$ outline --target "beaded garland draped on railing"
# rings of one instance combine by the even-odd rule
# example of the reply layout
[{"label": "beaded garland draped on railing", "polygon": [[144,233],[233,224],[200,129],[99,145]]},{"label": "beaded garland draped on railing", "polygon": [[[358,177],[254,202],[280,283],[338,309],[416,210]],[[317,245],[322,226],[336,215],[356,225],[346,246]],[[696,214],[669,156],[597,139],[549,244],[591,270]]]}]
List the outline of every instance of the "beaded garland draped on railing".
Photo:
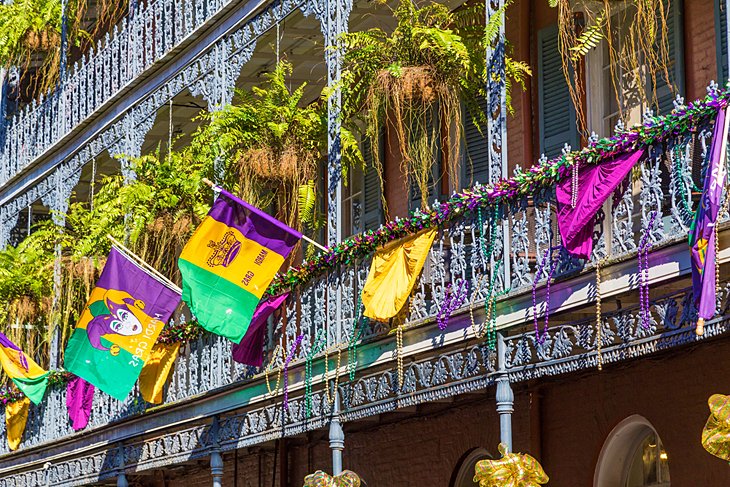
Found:
[{"label": "beaded garland draped on railing", "polygon": [[85,55],[70,68],[58,88],[25,106],[7,122],[3,146],[0,152],[0,185],[4,184],[88,118],[145,70],[168,54],[195,30],[217,14],[231,0],[149,0],[145,3],[140,2],[133,13],[105,35],[96,48]]},{"label": "beaded garland draped on railing", "polygon": [[[388,324],[369,322],[360,330],[358,326],[358,298],[368,274],[371,251],[383,242],[433,224],[441,228],[412,297],[408,322],[435,319],[448,300],[449,283],[465,282],[464,306],[454,311],[461,314],[472,305],[485,311],[480,316],[488,315],[489,245],[490,226],[496,221],[475,210],[497,203],[499,218],[509,221],[511,270],[509,294],[501,299],[531,292],[533,282],[544,283],[553,269],[553,278],[567,279],[585,263],[574,261],[559,249],[552,185],[561,174],[566,174],[576,157],[590,163],[637,144],[651,144],[648,158],[637,167],[629,185],[598,223],[604,231],[598,238],[591,261],[632,258],[643,237],[654,247],[685,238],[691,212],[692,168],[704,161],[709,142],[711,121],[717,107],[728,99],[728,93],[712,89],[704,102],[685,107],[679,103],[675,114],[666,118],[647,118],[644,126],[601,141],[592,140],[592,148],[576,153],[567,152],[557,161],[544,161],[526,172],[516,171],[515,178],[457,193],[448,203],[434,205],[434,211],[387,224],[379,230],[354,237],[327,254],[280,279],[275,289],[294,284],[294,295],[284,306],[282,319],[268,329],[267,363],[277,345],[287,350],[301,336],[301,344],[295,350],[290,367],[303,367],[318,336],[325,336],[330,355],[340,346],[346,354],[352,334],[360,334],[364,343],[391,330]],[[231,343],[211,334],[189,334],[172,374],[165,399],[169,404],[235,383],[244,383],[262,372],[231,360]],[[26,436],[21,448],[55,440],[72,433],[67,417],[63,388],[53,386],[41,407],[31,407]],[[135,389],[123,403],[97,391],[89,430],[143,412],[146,406]],[[327,320],[327,287],[334,285],[342,286],[342,343],[336,343]],[[557,346],[551,330],[545,341],[536,345],[540,349]],[[488,336],[484,332],[489,323],[477,324],[476,336]],[[274,358],[274,368],[283,367],[285,359],[281,353]],[[666,315],[678,308],[667,301]],[[612,333],[608,328],[603,333],[607,345]],[[0,454],[7,451],[6,441],[0,441]],[[177,316],[178,323],[186,321],[186,316]],[[173,324],[170,329],[186,330]],[[536,310],[544,314],[544,304]]]}]

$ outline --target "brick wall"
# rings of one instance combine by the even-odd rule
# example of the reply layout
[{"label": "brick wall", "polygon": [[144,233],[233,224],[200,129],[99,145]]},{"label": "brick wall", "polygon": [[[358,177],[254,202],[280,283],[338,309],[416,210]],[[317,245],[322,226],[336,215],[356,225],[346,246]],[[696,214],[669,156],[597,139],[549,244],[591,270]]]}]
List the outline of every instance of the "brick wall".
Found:
[{"label": "brick wall", "polygon": [[[707,400],[712,393],[730,393],[730,360],[730,338],[651,358],[643,358],[628,365],[607,367],[603,372],[592,371],[516,388],[516,400],[513,424],[515,450],[531,453],[540,459],[551,480],[550,487],[591,486],[598,457],[606,438],[616,425],[629,416],[637,414],[649,420],[656,429],[669,456],[669,466],[672,487],[710,487],[730,485],[730,466],[704,451],[700,444],[700,434],[708,415]],[[483,447],[495,454],[500,434],[492,389],[480,398],[475,396],[466,403],[440,407],[443,411],[431,412],[435,406],[427,405],[418,412],[418,417],[399,420],[397,414],[383,415],[384,424],[375,424],[372,420],[346,425],[346,444],[343,466],[359,473],[371,487],[448,487],[463,455],[474,447]],[[304,437],[287,440],[287,482],[272,478],[274,453],[270,446],[263,450],[239,450],[237,479],[234,483],[234,459],[232,453],[226,453],[224,487],[300,487],[305,475],[318,469],[331,470],[331,459],[327,441],[327,430],[323,429]],[[212,484],[206,464],[166,473],[164,484],[161,472],[136,479],[137,485],[153,487],[177,486],[194,487]],[[279,458],[277,472],[282,468]]]},{"label": "brick wall", "polygon": [[716,58],[716,35],[714,19],[714,0],[684,0],[684,21],[685,67],[686,99],[691,101],[704,96],[706,87],[712,79],[718,80],[718,72]]}]

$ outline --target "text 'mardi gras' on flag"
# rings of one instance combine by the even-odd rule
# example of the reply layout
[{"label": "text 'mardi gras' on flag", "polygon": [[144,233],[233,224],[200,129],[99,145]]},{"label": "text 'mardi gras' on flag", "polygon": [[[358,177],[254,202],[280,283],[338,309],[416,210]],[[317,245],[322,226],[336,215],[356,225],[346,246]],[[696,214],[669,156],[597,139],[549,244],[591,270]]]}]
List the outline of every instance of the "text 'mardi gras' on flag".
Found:
[{"label": "text 'mardi gras' on flag", "polygon": [[157,277],[150,274],[120,251],[113,246],[103,271],[91,295],[65,350],[64,361],[65,368],[118,400],[124,400],[132,389],[163,327],[168,321],[180,301],[180,294]]},{"label": "text 'mardi gras' on flag", "polygon": [[226,337],[238,345],[246,333],[258,304],[269,285],[302,234],[226,191],[216,187],[220,194],[207,215],[181,253],[178,263],[182,278],[182,298],[188,305],[202,327],[211,332]]},{"label": "text 'mardi gras' on flag", "polygon": [[49,372],[40,367],[32,358],[28,356],[4,334],[0,332],[0,364],[8,377],[12,380],[22,393],[32,401],[36,405],[40,403],[47,387]]}]

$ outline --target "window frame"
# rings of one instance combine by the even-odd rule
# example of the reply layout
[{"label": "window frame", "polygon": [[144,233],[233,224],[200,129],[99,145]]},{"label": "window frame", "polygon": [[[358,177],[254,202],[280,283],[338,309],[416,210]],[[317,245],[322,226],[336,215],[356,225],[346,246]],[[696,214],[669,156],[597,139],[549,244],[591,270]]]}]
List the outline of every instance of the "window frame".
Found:
[{"label": "window frame", "polygon": [[[632,415],[620,422],[609,434],[604,442],[595,469],[593,487],[624,487],[637,449],[641,444],[648,432],[654,434],[658,443],[662,443],[661,436],[647,419],[639,415]],[[671,473],[669,480],[658,485],[671,485]]]}]

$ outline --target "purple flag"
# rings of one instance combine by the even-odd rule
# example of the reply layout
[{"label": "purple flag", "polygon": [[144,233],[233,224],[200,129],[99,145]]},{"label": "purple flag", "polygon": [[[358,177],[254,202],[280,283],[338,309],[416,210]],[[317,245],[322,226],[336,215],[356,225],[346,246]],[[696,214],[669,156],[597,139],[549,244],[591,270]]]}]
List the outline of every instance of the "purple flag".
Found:
[{"label": "purple flag", "polygon": [[[715,244],[715,226],[718,216],[727,175],[726,171],[725,156],[727,140],[727,125],[726,108],[721,108],[718,112],[715,123],[711,151],[711,156],[705,177],[702,198],[690,230],[689,241],[691,252],[693,293],[700,320],[707,320],[713,317],[716,309],[715,268],[716,251]],[[702,329],[698,326],[698,335]]]},{"label": "purple flag", "polygon": [[265,325],[269,316],[287,299],[290,293],[287,292],[278,296],[269,298],[260,304],[255,311],[250,325],[245,335],[239,344],[234,344],[232,348],[232,358],[237,362],[248,365],[259,367],[263,365],[263,347],[266,329]]},{"label": "purple flag", "polygon": [[275,275],[283,265],[302,234],[247,203],[222,190],[220,196],[184,248],[178,260],[178,264],[182,279],[183,299],[188,305],[202,327],[211,332],[226,337],[235,343],[240,343],[247,331],[256,309]]},{"label": "purple flag", "polygon": [[87,426],[90,417],[95,389],[93,385],[79,377],[75,377],[67,383],[67,395],[66,402],[69,415],[72,422],[72,428],[76,431],[83,429]]},{"label": "purple flag", "polygon": [[633,152],[628,152],[598,164],[581,166],[579,170],[576,207],[571,206],[572,182],[570,177],[564,178],[558,185],[556,189],[558,208],[558,223],[563,245],[569,253],[577,257],[586,259],[590,257],[593,246],[593,231],[597,214],[606,200],[619,186],[643,155],[644,150],[640,149]]},{"label": "purple flag", "polygon": [[64,357],[66,370],[84,379],[103,391],[121,401],[128,396],[148,358],[160,332],[171,316],[180,300],[180,295],[157,277],[151,274],[116,248],[112,248],[103,271],[82,313],[67,345]]}]

